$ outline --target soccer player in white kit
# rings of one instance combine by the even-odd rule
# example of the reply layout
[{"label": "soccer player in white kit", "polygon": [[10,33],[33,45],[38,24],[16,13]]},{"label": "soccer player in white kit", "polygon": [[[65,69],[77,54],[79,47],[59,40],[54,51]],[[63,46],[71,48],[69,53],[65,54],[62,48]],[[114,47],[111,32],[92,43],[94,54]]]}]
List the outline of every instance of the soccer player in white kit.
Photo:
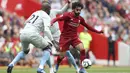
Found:
[{"label": "soccer player in white kit", "polygon": [[[43,54],[42,58],[40,62],[40,64],[37,70],[37,73],[45,73],[44,68],[43,68],[46,62],[49,61],[51,49],[50,45],[46,39],[43,37],[46,36],[48,37],[50,41],[53,41],[53,36],[52,38],[51,32],[49,28],[51,19],[49,15],[50,13],[50,8],[51,10],[50,3],[48,2],[43,2],[42,5],[42,9],[35,12],[25,21],[25,25],[24,29],[20,32],[20,38],[22,46],[22,51],[18,53],[18,54],[14,59],[8,66],[7,73],[11,73],[14,66],[20,59],[25,57],[26,53],[27,55],[29,51],[28,45],[29,46],[30,43],[34,45],[36,47],[41,49],[42,51],[43,49]],[[41,34],[39,33],[44,32],[44,36],[39,35]]]}]

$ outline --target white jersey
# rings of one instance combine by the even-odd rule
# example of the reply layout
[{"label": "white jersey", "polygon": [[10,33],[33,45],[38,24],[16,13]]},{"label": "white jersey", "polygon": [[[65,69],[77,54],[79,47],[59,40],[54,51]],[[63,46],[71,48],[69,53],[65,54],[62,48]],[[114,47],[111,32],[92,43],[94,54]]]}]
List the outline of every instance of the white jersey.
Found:
[{"label": "white jersey", "polygon": [[53,40],[53,38],[51,34],[50,27],[50,23],[51,19],[49,15],[45,12],[41,10],[34,12],[25,22],[25,26],[23,30],[22,29],[21,33],[32,32],[40,34],[42,31],[44,34],[45,35],[51,40]]},{"label": "white jersey", "polygon": [[[58,22],[56,22],[53,24],[54,25],[50,27],[52,35],[55,41],[59,42],[59,40],[61,32],[60,31]],[[57,18],[56,17],[57,14],[61,14],[65,12],[67,10],[68,6],[68,4],[66,4],[61,10],[53,9],[51,9],[50,14],[51,19]]]}]

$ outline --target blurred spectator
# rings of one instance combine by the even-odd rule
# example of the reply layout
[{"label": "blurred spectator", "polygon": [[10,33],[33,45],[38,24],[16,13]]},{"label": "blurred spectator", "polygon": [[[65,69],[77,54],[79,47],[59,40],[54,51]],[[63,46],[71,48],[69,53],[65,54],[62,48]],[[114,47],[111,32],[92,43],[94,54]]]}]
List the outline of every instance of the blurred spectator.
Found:
[{"label": "blurred spectator", "polygon": [[103,30],[103,23],[102,23],[99,21],[97,21],[97,22],[94,26],[95,29],[99,31]]},{"label": "blurred spectator", "polygon": [[31,54],[28,54],[25,59],[27,67],[28,66],[33,67],[37,67],[39,63],[39,61],[35,58],[36,57]]},{"label": "blurred spectator", "polygon": [[3,18],[4,17],[0,16],[0,25],[3,21]]},{"label": "blurred spectator", "polygon": [[[89,53],[91,50],[90,49],[90,44],[92,40],[92,36],[91,35],[86,28],[85,30],[84,28],[84,31],[79,33],[81,34],[79,35],[80,39],[82,42],[84,46],[86,53],[86,58],[90,59],[94,65],[95,61],[95,60],[94,57],[95,58],[94,56],[91,51],[91,55],[90,57]],[[90,58],[92,57],[93,55],[93,58]]]},{"label": "blurred spectator", "polygon": [[128,39],[127,41],[126,39],[126,45],[127,43],[130,47],[130,34],[129,32]]},{"label": "blurred spectator", "polygon": [[2,47],[0,50],[0,66],[6,66],[11,62],[10,55],[8,53],[4,52],[4,49]]},{"label": "blurred spectator", "polygon": [[87,29],[84,29],[84,31],[79,33],[81,34],[79,35],[80,39],[82,42],[84,46],[86,53],[86,58],[89,58],[89,56],[88,52],[90,48],[90,42],[92,41],[92,37],[91,34],[89,34]]},{"label": "blurred spectator", "polygon": [[123,29],[120,36],[123,42],[126,42],[128,38],[128,34],[126,29]]},{"label": "blurred spectator", "polygon": [[3,32],[1,26],[0,28],[0,49],[1,49],[5,42],[5,38],[3,36]]},{"label": "blurred spectator", "polygon": [[[123,18],[125,16],[126,12],[124,5],[125,3],[121,1],[119,1],[116,6],[116,9]],[[123,5],[123,3],[124,3],[124,4]]]},{"label": "blurred spectator", "polygon": [[62,7],[59,1],[60,0],[52,0],[51,8],[54,9],[60,9]]},{"label": "blurred spectator", "polygon": [[116,32],[112,29],[109,30],[108,45],[109,45],[108,50],[108,67],[109,65],[110,58],[112,55],[113,59],[113,66],[115,66],[115,45],[114,47],[115,43],[116,39],[117,39],[115,33]]}]

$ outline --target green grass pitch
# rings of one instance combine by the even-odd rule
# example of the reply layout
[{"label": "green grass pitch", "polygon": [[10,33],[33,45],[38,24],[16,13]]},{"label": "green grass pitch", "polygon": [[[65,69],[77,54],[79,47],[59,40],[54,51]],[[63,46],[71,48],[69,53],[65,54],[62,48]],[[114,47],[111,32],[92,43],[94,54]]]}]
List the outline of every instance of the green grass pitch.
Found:
[{"label": "green grass pitch", "polygon": [[[93,66],[89,69],[86,69],[88,73],[130,73],[130,67],[113,67],[99,66]],[[16,67],[14,68],[12,73],[36,73],[36,69],[38,68],[34,68],[22,67]],[[76,73],[74,68],[71,68],[67,66],[60,66],[58,73]],[[6,73],[6,71],[7,67],[0,67],[0,73]],[[49,73],[49,69],[47,68],[45,69],[46,73]]]}]

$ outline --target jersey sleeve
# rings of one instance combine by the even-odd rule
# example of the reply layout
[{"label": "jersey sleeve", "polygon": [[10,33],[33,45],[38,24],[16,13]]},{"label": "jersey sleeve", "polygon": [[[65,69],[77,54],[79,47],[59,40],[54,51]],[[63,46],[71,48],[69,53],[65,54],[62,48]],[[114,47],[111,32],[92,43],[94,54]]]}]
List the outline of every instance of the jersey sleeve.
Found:
[{"label": "jersey sleeve", "polygon": [[51,21],[51,25],[53,25],[53,23],[55,23],[57,21],[64,21],[70,19],[69,14],[70,13],[63,13],[65,14],[61,15],[60,16],[55,18]]}]

